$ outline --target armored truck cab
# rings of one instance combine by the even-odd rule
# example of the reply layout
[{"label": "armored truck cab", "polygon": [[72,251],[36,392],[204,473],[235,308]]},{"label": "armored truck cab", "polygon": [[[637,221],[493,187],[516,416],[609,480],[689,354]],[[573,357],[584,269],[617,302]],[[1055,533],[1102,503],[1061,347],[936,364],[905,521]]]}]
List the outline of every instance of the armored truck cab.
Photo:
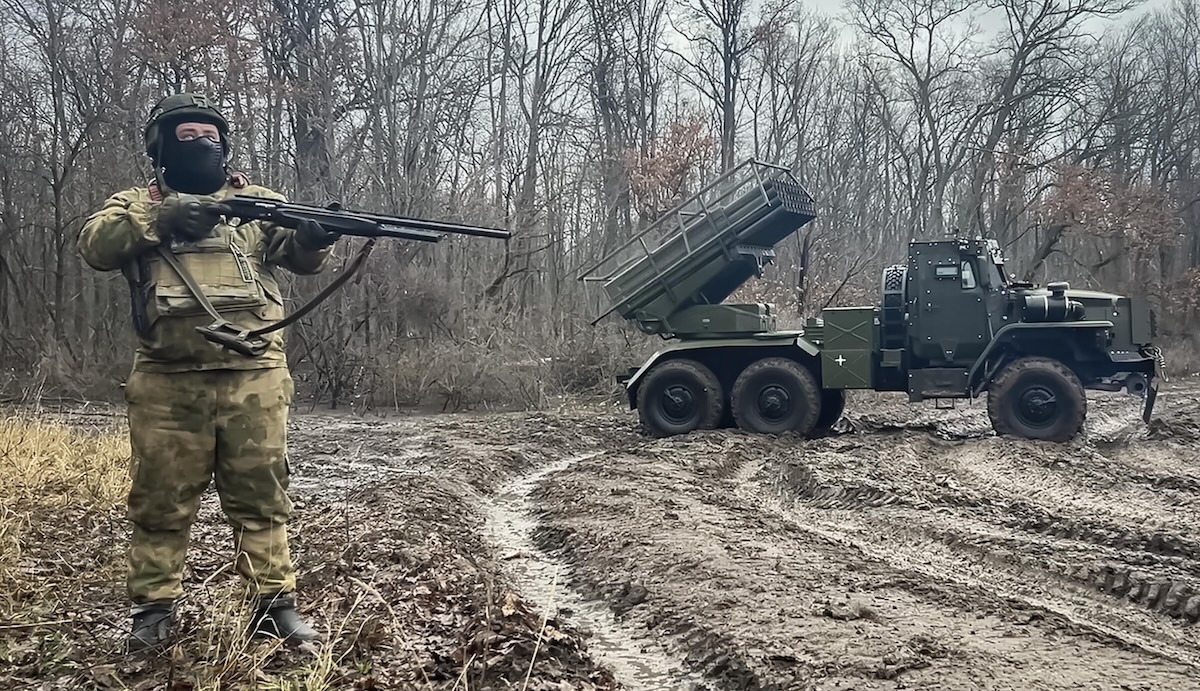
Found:
[{"label": "armored truck cab", "polygon": [[725,304],[721,302],[774,259],[774,246],[815,218],[815,204],[803,186],[783,167],[750,160],[729,171],[580,275],[582,280],[601,284],[609,302],[592,324],[615,312],[669,343],[639,366],[618,377],[645,430],[659,437],[731,424],[751,432],[808,434],[831,427],[843,413],[847,389],[906,392],[910,401],[974,398],[987,392],[989,416],[997,433],[1064,442],[1080,432],[1086,412],[1085,389],[1124,390],[1146,398],[1143,417],[1150,419],[1161,356],[1152,343],[1155,319],[1145,300],[1092,291],[1072,291],[1066,283],[1051,283],[1044,289],[1008,278],[995,240],[960,238],[910,244],[907,263],[884,269],[878,305],[830,308],[798,330],[780,331],[770,304]]},{"label": "armored truck cab", "polygon": [[1120,391],[1147,397],[1146,417],[1152,407],[1154,391],[1151,387],[1161,357],[1153,344],[1153,315],[1146,300],[1093,291],[1071,291],[1067,283],[1051,283],[1044,289],[1006,277],[999,249],[995,240],[960,239],[910,243],[908,263],[884,269],[879,306],[827,309],[806,324],[804,336],[819,347],[823,387],[905,392],[910,400],[972,398],[988,391],[988,411],[996,431],[1022,437],[1067,440],[1081,428],[1086,409],[1085,389]]}]

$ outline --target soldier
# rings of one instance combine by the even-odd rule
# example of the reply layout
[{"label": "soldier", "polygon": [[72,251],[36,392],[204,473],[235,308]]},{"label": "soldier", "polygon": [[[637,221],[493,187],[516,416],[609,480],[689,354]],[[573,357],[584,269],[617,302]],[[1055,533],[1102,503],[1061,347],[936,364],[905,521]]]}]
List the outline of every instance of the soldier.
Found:
[{"label": "soldier", "polygon": [[338,236],[311,222],[291,229],[259,221],[236,224],[219,200],[236,192],[283,200],[282,196],[229,171],[229,123],[203,96],[183,93],[166,97],[153,108],[144,131],[145,150],[155,169],[155,182],[115,193],[84,224],[78,243],[83,259],[97,271],[121,270],[130,282],[135,326],[140,341],[125,388],[132,450],[131,484],[127,515],[133,526],[128,556],[127,592],[133,604],[129,651],[159,647],[170,640],[189,536],[203,493],[214,478],[224,514],[234,530],[235,568],[245,581],[255,612],[249,634],[281,637],[290,641],[321,640],[295,610],[296,581],[285,528],[292,506],[286,492],[289,478],[285,425],[294,390],[285,355],[282,330],[271,333],[268,350],[258,358],[235,353],[208,342],[196,329],[213,321],[175,266],[181,265],[223,318],[244,329],[256,329],[282,320],[285,313],[276,274],[278,266],[300,275],[320,273]]}]

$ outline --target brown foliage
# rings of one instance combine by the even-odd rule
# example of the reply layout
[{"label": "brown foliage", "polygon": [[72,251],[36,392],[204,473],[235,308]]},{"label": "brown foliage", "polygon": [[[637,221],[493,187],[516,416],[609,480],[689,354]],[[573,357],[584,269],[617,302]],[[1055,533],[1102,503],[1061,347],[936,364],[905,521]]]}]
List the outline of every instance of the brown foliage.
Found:
[{"label": "brown foliage", "polygon": [[1191,328],[1195,316],[1200,310],[1200,267],[1193,267],[1184,271],[1182,275],[1164,285],[1162,291],[1162,316],[1168,317],[1166,327],[1170,331],[1178,332],[1169,335],[1190,336]]},{"label": "brown foliage", "polygon": [[704,119],[697,114],[671,123],[657,145],[657,151],[649,155],[633,150],[625,152],[625,165],[639,213],[645,218],[656,216],[676,205],[690,194],[689,188],[703,162],[710,157],[717,143],[717,139]]},{"label": "brown foliage", "polygon": [[1182,310],[1195,310],[1200,308],[1200,267],[1194,267],[1189,269],[1171,285],[1171,304]]},{"label": "brown foliage", "polygon": [[1037,212],[1046,226],[1062,226],[1065,230],[1077,229],[1091,236],[1120,241],[1123,247],[1129,250],[1157,247],[1172,238],[1179,224],[1178,215],[1170,195],[1164,190],[1136,180],[1126,181],[1110,170],[1096,169],[1075,165],[1057,168],[1055,187],[1037,206]]},{"label": "brown foliage", "polygon": [[[190,82],[202,75],[207,84],[220,83],[224,77],[235,78],[243,67],[247,51],[252,42],[234,28],[246,18],[242,5],[232,0],[159,0],[145,6],[145,11],[134,20],[141,57],[151,64],[160,63],[171,67],[175,71],[174,78]],[[190,88],[196,88],[190,84],[178,84]]]}]

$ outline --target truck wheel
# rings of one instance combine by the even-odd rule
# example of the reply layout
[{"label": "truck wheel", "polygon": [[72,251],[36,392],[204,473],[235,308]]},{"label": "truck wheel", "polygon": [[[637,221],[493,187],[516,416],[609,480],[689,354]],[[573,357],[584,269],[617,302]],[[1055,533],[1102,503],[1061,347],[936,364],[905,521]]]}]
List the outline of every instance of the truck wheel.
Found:
[{"label": "truck wheel", "polygon": [[1032,439],[1060,442],[1071,440],[1081,429],[1086,412],[1086,395],[1078,377],[1060,361],[1039,357],[1029,357],[1019,359],[1007,365],[993,381],[988,390],[988,413],[996,434]]},{"label": "truck wheel", "polygon": [[846,395],[845,390],[837,389],[827,389],[821,391],[821,408],[813,430],[827,430],[837,423],[845,409]]},{"label": "truck wheel", "polygon": [[637,393],[637,405],[642,426],[653,436],[663,437],[687,433],[699,429],[715,429],[720,422],[724,407],[723,394],[718,380],[709,368],[693,360],[680,359],[667,361],[656,366],[649,372]]},{"label": "truck wheel", "polygon": [[791,432],[806,436],[813,430],[821,411],[821,391],[809,370],[796,362],[786,358],[773,357],[760,360],[749,365],[739,376],[733,386],[731,400],[732,413],[740,429],[750,432],[776,434]]}]

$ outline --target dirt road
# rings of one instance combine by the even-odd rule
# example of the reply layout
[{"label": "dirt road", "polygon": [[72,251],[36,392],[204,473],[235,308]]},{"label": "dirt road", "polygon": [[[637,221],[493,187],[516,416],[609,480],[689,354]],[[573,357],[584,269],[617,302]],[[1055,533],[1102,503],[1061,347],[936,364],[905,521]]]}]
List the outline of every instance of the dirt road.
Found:
[{"label": "dirt road", "polygon": [[306,417],[296,424],[298,490],[419,477],[421,492],[445,492],[445,505],[463,506],[465,537],[502,561],[501,572],[529,603],[582,630],[590,654],[629,689],[874,689],[879,688],[1200,689],[1200,542],[1200,405],[1186,388],[1162,395],[1158,422],[1143,427],[1135,400],[1110,394],[1091,398],[1087,436],[1067,445],[1022,442],[992,437],[982,404],[945,412],[868,394],[853,399],[839,434],[816,440],[770,439],[723,430],[658,441],[637,434],[634,415],[622,410],[576,410],[557,414],[468,416],[382,421]]},{"label": "dirt road", "polygon": [[[334,636],[338,663],[325,679],[332,688],[517,688],[529,673],[531,689],[1161,689],[1200,689],[1200,403],[1193,388],[1173,387],[1159,398],[1158,419],[1148,428],[1139,422],[1137,400],[1121,395],[1092,396],[1086,436],[1064,446],[993,437],[982,402],[947,412],[875,395],[853,396],[837,434],[815,440],[775,439],[722,430],[657,441],[638,434],[635,414],[611,405],[541,413],[379,417],[297,412],[291,424],[295,548],[305,611]],[[186,581],[193,598],[183,620],[194,631],[190,664],[217,666],[205,637],[224,563],[227,537],[214,497],[205,504]],[[95,586],[99,595],[65,605],[70,616],[103,623],[105,651],[118,647],[124,624],[119,580]],[[108,664],[92,638],[66,633],[74,658]],[[119,661],[114,674],[130,686],[163,672]],[[118,560],[121,518],[112,515],[99,552]],[[49,688],[79,688],[80,674],[39,672]],[[260,675],[287,669],[288,661],[270,658]]]}]

